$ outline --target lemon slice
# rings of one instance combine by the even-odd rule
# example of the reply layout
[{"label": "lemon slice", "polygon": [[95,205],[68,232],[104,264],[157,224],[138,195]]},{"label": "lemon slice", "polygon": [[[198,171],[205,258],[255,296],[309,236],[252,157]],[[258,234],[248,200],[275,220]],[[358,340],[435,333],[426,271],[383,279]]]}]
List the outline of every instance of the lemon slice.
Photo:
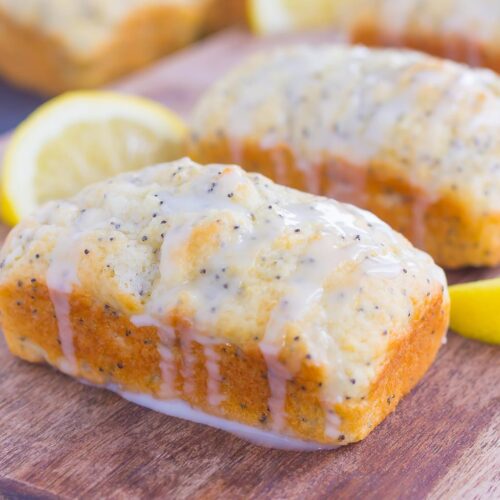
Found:
[{"label": "lemon slice", "polygon": [[143,98],[102,91],[69,92],[41,106],[17,128],[6,150],[0,180],[0,208],[3,220],[12,225],[47,201],[71,196],[87,185],[119,173],[140,168],[152,164],[176,159],[183,155],[187,128],[179,117],[161,105]]},{"label": "lemon slice", "polygon": [[451,321],[450,326],[456,332],[464,336],[481,341],[496,344],[500,344],[500,278],[456,285],[449,287],[451,302]]},{"label": "lemon slice", "polygon": [[302,31],[310,29],[326,27],[330,26],[333,20],[335,5],[335,0],[248,0],[248,17],[251,29],[258,34],[270,34],[286,32]]}]

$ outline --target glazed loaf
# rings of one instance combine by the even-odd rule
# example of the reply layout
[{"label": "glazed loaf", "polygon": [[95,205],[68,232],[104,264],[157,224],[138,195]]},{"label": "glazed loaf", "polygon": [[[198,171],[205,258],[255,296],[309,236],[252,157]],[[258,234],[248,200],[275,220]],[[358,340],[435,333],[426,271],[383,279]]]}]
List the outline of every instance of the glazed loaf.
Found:
[{"label": "glazed loaf", "polygon": [[74,88],[94,87],[140,67],[194,40],[200,34],[210,0],[24,0],[0,0],[0,73],[15,84],[46,93],[55,93]]},{"label": "glazed loaf", "polygon": [[198,161],[238,163],[248,170],[260,172],[283,184],[357,204],[372,211],[433,256],[439,264],[449,267],[495,265],[500,261],[500,79],[489,70],[477,70],[415,52],[338,46],[303,47],[279,49],[253,57],[214,86],[199,103],[192,120],[191,156]]},{"label": "glazed loaf", "polygon": [[340,31],[346,33],[353,42],[371,45],[396,46],[405,46],[428,52],[435,55],[460,61],[476,66],[485,66],[500,72],[500,3],[496,0],[335,0],[333,11],[333,26]]},{"label": "glazed loaf", "polygon": [[246,0],[209,0],[210,2],[204,22],[204,27],[206,32],[212,32],[233,25],[244,25],[246,18]]},{"label": "glazed loaf", "polygon": [[278,435],[294,439],[284,444],[307,449],[353,442],[364,438],[423,376],[440,346],[448,324],[448,298],[444,273],[428,257],[374,216],[357,208],[276,185],[259,174],[248,174],[236,166],[211,165],[203,167],[186,159],[121,176],[86,189],[70,201],[52,202],[12,230],[1,253],[0,308],[3,331],[12,353],[32,362],[46,362],[75,377],[120,391],[132,400],[163,409],[178,416],[167,403],[188,402],[190,409],[221,418],[218,422],[237,422],[258,433],[258,442]]}]

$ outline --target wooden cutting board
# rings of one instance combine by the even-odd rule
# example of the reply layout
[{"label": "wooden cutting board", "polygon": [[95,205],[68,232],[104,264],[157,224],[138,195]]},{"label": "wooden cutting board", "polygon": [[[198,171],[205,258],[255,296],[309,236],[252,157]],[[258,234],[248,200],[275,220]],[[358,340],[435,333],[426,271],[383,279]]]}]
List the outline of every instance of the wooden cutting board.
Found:
[{"label": "wooden cutting board", "polygon": [[[442,348],[437,360],[421,383],[365,441],[334,451],[310,453],[286,452],[259,448],[221,431],[158,414],[126,402],[106,391],[85,386],[44,366],[35,366],[16,359],[8,353],[4,341],[0,339],[0,494],[10,498],[53,498],[57,497],[108,498],[455,498],[500,498],[500,348],[466,340],[450,333],[447,345]],[[114,86],[123,91],[141,94],[159,100],[186,116],[201,92],[231,66],[256,49],[277,42],[256,40],[241,31],[229,31],[190,48]],[[500,275],[500,269],[492,270],[465,270],[448,274],[451,282],[467,281]],[[332,36],[319,35],[310,40],[316,43]]]}]

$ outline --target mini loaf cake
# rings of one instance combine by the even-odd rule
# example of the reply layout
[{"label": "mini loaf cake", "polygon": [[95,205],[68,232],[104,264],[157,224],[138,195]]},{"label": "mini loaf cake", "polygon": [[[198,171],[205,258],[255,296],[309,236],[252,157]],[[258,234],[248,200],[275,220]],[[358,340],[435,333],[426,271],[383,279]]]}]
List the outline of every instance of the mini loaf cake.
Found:
[{"label": "mini loaf cake", "polygon": [[436,355],[448,325],[448,298],[444,273],[430,258],[370,213],[330,200],[279,186],[259,174],[248,174],[236,166],[211,165],[203,167],[186,159],[132,173],[89,187],[69,201],[52,202],[12,230],[1,253],[0,288],[1,325],[12,353],[31,362],[46,362],[75,377],[116,390],[129,399],[164,412],[225,428],[266,445],[307,449],[345,444],[362,439],[390,412],[423,375]]},{"label": "mini loaf cake", "polygon": [[256,56],[215,85],[201,101],[194,114],[190,154],[194,159],[205,162],[235,162],[252,171],[258,171],[283,184],[357,204],[372,211],[410,239],[415,245],[429,252],[441,265],[449,267],[495,265],[500,263],[500,97],[500,79],[489,70],[476,70],[411,51],[379,50],[357,47],[322,46],[284,48]]},{"label": "mini loaf cake", "polygon": [[500,71],[500,2],[496,0],[336,0],[333,9],[335,28],[347,34],[353,42],[373,45],[406,46],[425,51],[432,54],[464,62],[476,66],[484,66]]},{"label": "mini loaf cake", "polygon": [[54,93],[73,88],[94,87],[149,63],[160,56],[193,41],[199,34],[210,0],[0,0],[0,74],[19,85],[47,93]]},{"label": "mini loaf cake", "polygon": [[209,4],[204,22],[205,31],[210,32],[216,31],[228,26],[237,24],[242,25],[246,19],[246,0],[209,0]]}]

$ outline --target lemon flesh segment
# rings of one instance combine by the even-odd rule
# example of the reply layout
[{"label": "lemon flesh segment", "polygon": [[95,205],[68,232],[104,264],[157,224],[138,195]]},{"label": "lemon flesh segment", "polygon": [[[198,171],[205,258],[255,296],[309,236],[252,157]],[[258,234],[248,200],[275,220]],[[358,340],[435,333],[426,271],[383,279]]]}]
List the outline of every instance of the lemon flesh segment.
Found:
[{"label": "lemon flesh segment", "polygon": [[335,1],[331,0],[249,0],[248,5],[248,17],[250,26],[253,32],[259,34],[273,34],[277,33],[301,31],[318,28],[325,28],[331,25],[334,17],[335,7]]},{"label": "lemon flesh segment", "polygon": [[135,170],[145,166],[178,157],[181,153],[175,140],[169,140],[160,137],[147,128],[131,121],[120,119],[112,119],[106,122],[87,122],[69,126],[58,138],[48,142],[40,151],[38,167],[35,174],[35,196],[38,204],[54,199],[67,198],[79,191],[81,187],[128,170]]},{"label": "lemon flesh segment", "polygon": [[451,314],[450,327],[457,333],[466,337],[485,342],[495,344],[500,344],[500,278],[450,286],[449,289],[451,301]]},{"label": "lemon flesh segment", "polygon": [[6,151],[1,174],[0,206],[3,220],[12,225],[35,210],[41,204],[49,200],[71,197],[87,185],[120,173],[181,157],[184,151],[187,128],[179,117],[162,106],[146,99],[101,91],[72,92],[56,98],[39,108],[16,129]]}]

